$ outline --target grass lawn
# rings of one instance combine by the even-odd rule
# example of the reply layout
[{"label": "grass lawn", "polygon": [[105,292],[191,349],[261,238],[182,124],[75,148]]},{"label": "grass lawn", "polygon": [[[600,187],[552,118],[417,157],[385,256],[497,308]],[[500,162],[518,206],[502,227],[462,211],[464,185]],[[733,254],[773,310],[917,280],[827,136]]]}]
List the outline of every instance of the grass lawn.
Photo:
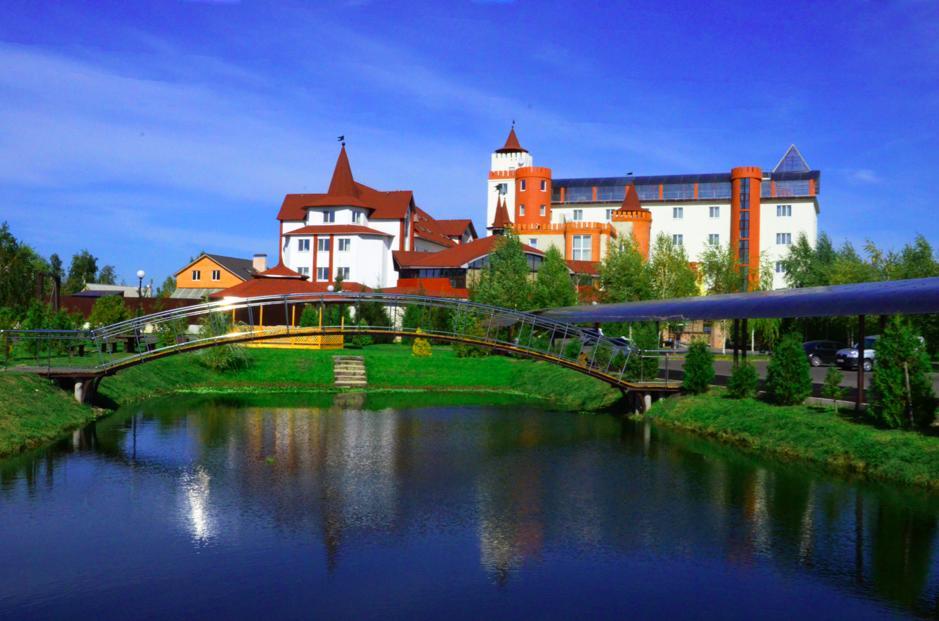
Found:
[{"label": "grass lawn", "polygon": [[776,406],[752,399],[735,400],[724,397],[719,391],[707,395],[674,397],[657,402],[647,415],[656,423],[706,436],[766,455],[815,463],[836,470],[854,472],[875,478],[886,479],[939,489],[939,438],[928,436],[915,432],[880,429],[835,413],[829,408],[808,406]]},{"label": "grass lawn", "polygon": [[[434,346],[430,358],[414,358],[408,345],[372,345],[362,350],[325,351],[249,349],[251,364],[245,369],[221,373],[207,368],[200,363],[198,352],[173,356],[128,369],[101,380],[96,409],[76,403],[70,393],[50,381],[26,374],[0,373],[0,455],[6,455],[50,441],[112,409],[141,399],[180,392],[219,393],[300,393],[314,391],[334,391],[332,360],[333,355],[364,355],[369,383],[369,403],[380,401],[379,394],[409,390],[421,391],[425,396],[414,395],[415,403],[427,405],[432,394],[451,393],[442,401],[448,404],[537,400],[548,407],[565,410],[600,410],[619,400],[619,391],[593,378],[547,363],[497,356],[478,358],[458,358],[449,346]],[[477,395],[489,393],[491,398],[481,400]]]}]

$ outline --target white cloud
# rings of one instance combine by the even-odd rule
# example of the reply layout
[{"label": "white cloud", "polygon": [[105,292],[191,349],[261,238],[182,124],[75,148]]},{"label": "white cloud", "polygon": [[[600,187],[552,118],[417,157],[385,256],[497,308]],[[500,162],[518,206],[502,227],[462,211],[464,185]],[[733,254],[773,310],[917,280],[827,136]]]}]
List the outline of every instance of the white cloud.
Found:
[{"label": "white cloud", "polygon": [[881,176],[871,169],[864,168],[849,170],[849,178],[856,182],[864,184],[880,184],[883,180]]}]

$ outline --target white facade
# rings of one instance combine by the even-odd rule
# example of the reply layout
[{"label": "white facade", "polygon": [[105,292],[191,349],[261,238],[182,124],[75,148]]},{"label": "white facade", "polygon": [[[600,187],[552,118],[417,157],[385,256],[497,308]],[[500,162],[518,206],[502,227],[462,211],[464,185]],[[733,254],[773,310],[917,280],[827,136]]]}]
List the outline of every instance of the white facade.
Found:
[{"label": "white facade", "polygon": [[517,152],[501,153],[495,152],[491,154],[490,175],[487,187],[487,204],[486,221],[487,225],[493,221],[499,200],[504,199],[509,207],[509,217],[514,218],[514,208],[516,197],[515,171],[520,168],[533,166],[533,158],[529,152]]},{"label": "white facade", "polygon": [[761,199],[760,228],[760,250],[769,261],[774,276],[773,287],[778,289],[788,287],[779,264],[788,254],[789,246],[797,241],[800,235],[804,234],[810,244],[814,247],[817,240],[818,208],[815,200],[808,198],[775,198]]}]

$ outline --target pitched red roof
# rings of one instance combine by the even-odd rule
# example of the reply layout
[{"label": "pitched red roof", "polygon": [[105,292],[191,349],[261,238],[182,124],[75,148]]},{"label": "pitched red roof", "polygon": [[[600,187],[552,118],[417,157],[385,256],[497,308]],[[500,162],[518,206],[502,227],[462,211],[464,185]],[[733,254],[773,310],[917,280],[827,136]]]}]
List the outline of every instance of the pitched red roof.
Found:
[{"label": "pitched red roof", "polygon": [[347,224],[325,224],[323,225],[309,225],[290,231],[284,232],[284,236],[325,235],[374,235],[379,236],[392,237],[391,234],[375,229],[361,225]]},{"label": "pitched red roof", "polygon": [[592,276],[599,276],[599,272],[600,262],[575,260],[566,260],[566,263],[573,273]]},{"label": "pitched red roof", "polygon": [[261,272],[253,275],[255,279],[275,279],[279,278],[305,280],[309,278],[308,276],[302,275],[297,272],[292,270],[285,266],[282,262],[278,262],[275,266],[263,272]]},{"label": "pitched red roof", "polygon": [[[328,287],[335,284],[324,282],[312,282],[291,278],[255,278],[209,295],[210,298],[215,299],[230,297],[238,297],[242,298],[271,295],[282,295],[306,293],[324,293],[328,291]],[[342,282],[342,289],[348,291],[364,291],[365,287],[359,283],[351,282]]]},{"label": "pitched red roof", "polygon": [[496,153],[506,153],[529,152],[521,146],[514,130],[514,125],[513,125],[503,147],[496,150]]},{"label": "pitched red roof", "polygon": [[412,202],[413,196],[412,191],[396,191],[382,192],[359,183],[354,180],[344,145],[340,152],[327,193],[286,194],[277,217],[280,221],[293,220],[305,220],[307,207],[355,206],[370,209],[370,218],[381,219],[399,219],[404,218]]},{"label": "pitched red roof", "polygon": [[451,237],[461,237],[468,229],[473,238],[478,237],[471,219],[434,219],[435,228],[442,234]]},{"label": "pitched red roof", "polygon": [[494,216],[494,220],[488,228],[492,230],[504,229],[509,227],[512,224],[509,217],[505,200],[503,198],[498,201],[496,212]]},{"label": "pitched red roof", "polygon": [[[504,238],[497,236],[489,236],[437,252],[393,251],[393,258],[397,268],[460,268],[475,260],[488,255],[494,250],[495,244]],[[536,248],[522,244],[525,253],[543,256],[544,253]]]},{"label": "pitched red roof", "polygon": [[415,221],[414,226],[415,236],[445,248],[449,248],[457,244],[448,237],[435,230],[433,221]]},{"label": "pitched red roof", "polygon": [[620,208],[620,210],[629,211],[633,211],[643,209],[640,202],[636,188],[633,184],[626,185],[624,199]]}]

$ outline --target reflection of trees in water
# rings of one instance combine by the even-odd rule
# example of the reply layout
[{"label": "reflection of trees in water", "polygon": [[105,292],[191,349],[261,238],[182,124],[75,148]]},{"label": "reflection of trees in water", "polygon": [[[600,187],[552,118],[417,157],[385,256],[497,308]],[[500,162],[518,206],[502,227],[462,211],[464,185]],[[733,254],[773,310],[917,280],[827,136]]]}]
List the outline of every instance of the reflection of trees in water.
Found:
[{"label": "reflection of trees in water", "polygon": [[[891,492],[886,488],[838,482],[799,467],[767,463],[713,443],[610,417],[500,410],[345,411],[334,407],[299,408],[306,395],[279,403],[246,408],[243,400],[182,400],[149,406],[134,417],[118,416],[87,427],[40,452],[0,463],[1,495],[17,489],[55,488],[58,464],[79,452],[138,469],[141,476],[163,477],[170,471],[185,501],[189,533],[200,541],[242,520],[259,520],[298,534],[313,533],[323,543],[325,564],[332,569],[340,562],[343,546],[357,546],[371,538],[402,538],[420,530],[472,527],[479,541],[480,565],[500,584],[526,563],[538,563],[548,549],[580,550],[625,556],[644,551],[673,557],[691,549],[713,549],[735,565],[768,561],[789,571],[811,571],[816,576],[928,615],[937,587],[930,584],[939,501],[918,492]],[[172,451],[183,446],[192,452],[181,459]],[[132,451],[134,436],[139,443],[136,463]]]}]

